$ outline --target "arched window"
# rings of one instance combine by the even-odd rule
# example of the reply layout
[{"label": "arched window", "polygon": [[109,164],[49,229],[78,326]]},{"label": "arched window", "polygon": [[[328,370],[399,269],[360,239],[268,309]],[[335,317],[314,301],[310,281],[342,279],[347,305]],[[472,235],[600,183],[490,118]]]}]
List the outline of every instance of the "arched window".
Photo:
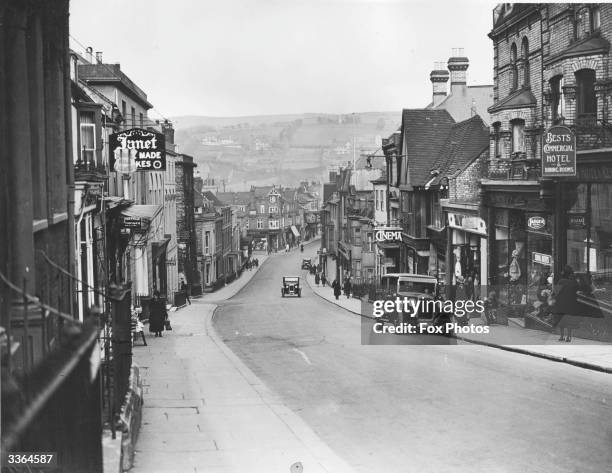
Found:
[{"label": "arched window", "polygon": [[515,91],[518,87],[518,78],[517,55],[517,51],[516,44],[512,44],[511,49],[511,89]]},{"label": "arched window", "polygon": [[512,138],[512,153],[525,152],[525,148],[524,131],[525,124],[524,120],[521,119],[511,120]]},{"label": "arched window", "polygon": [[524,71],[523,86],[529,86],[530,82],[530,74],[529,51],[529,46],[527,38],[528,37],[524,37],[521,46],[521,50],[522,58],[524,62]]},{"label": "arched window", "polygon": [[577,89],[576,92],[576,118],[579,120],[592,120],[596,117],[597,105],[597,101],[595,93],[595,82],[596,78],[595,71],[591,69],[582,69],[575,73]]},{"label": "arched window", "polygon": [[590,20],[591,32],[599,31],[600,27],[601,18],[600,15],[600,10],[599,6],[595,6],[591,8],[590,15]]},{"label": "arched window", "polygon": [[562,75],[554,76],[550,81],[551,96],[552,118],[553,122],[558,123],[565,115],[565,100],[563,92],[564,80]]}]

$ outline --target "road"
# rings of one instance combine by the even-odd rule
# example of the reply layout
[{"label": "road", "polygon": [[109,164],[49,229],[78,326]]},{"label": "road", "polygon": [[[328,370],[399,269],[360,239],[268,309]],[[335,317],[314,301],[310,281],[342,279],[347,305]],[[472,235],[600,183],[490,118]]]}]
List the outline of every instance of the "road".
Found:
[{"label": "road", "polygon": [[[280,283],[283,275],[303,274],[299,269],[302,253],[273,255],[244,289],[216,310],[214,326],[230,349],[334,450],[358,472],[369,473],[447,472],[598,473],[612,470],[612,376],[559,363],[487,347],[465,344],[450,346],[365,346],[360,343],[360,318],[320,298],[305,286],[301,298],[280,298]],[[312,253],[315,249],[311,244],[306,251]]]}]

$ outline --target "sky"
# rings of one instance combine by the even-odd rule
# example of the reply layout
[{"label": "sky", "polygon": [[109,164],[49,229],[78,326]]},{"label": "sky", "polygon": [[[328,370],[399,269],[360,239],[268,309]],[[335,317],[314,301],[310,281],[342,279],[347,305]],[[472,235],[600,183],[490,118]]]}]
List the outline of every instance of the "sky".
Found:
[{"label": "sky", "polygon": [[478,0],[447,1],[377,0],[174,0],[72,0],[70,22],[71,46],[82,54],[87,46],[103,53],[104,63],[121,63],[121,68],[148,96],[155,109],[149,116],[167,118],[187,115],[240,116],[297,113],[343,113],[398,110],[426,106],[431,100],[432,86],[428,76],[436,62],[446,62],[455,48],[463,48],[471,63],[467,72],[468,85],[493,84],[493,47],[487,34],[491,29],[493,2]]}]

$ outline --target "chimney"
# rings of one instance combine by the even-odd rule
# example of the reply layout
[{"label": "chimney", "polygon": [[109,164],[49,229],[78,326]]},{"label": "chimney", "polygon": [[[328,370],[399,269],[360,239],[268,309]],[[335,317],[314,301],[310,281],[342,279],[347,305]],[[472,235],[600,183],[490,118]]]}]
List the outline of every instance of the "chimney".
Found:
[{"label": "chimney", "polygon": [[450,72],[451,88],[451,94],[455,93],[456,90],[466,87],[467,82],[466,79],[466,71],[469,66],[469,62],[468,58],[464,56],[464,48],[457,48],[452,50],[452,55],[448,61],[448,68]]},{"label": "chimney", "polygon": [[93,64],[93,48],[91,47],[87,47],[86,50],[86,60],[91,64]]},{"label": "chimney", "polygon": [[164,134],[166,142],[166,148],[170,147],[172,149],[171,145],[175,144],[174,143],[174,130],[173,126],[171,122],[165,119],[161,126],[163,134]]},{"label": "chimney", "polygon": [[436,62],[433,70],[430,74],[430,81],[432,82],[433,90],[433,107],[437,107],[447,96],[447,83],[449,79],[449,72],[445,67],[443,62]]},{"label": "chimney", "polygon": [[96,62],[98,63],[102,63],[103,56],[101,55],[104,54],[100,51],[97,51],[96,54]]}]

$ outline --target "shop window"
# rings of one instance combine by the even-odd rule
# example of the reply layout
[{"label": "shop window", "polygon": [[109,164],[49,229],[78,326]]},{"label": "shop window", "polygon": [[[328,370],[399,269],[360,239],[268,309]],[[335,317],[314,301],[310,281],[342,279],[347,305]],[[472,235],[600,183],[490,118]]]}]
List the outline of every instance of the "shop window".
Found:
[{"label": "shop window", "polygon": [[595,79],[596,81],[595,71],[591,69],[583,69],[575,73],[577,86],[576,97],[576,119],[583,122],[592,122],[596,118],[597,102],[595,91]]},{"label": "shop window", "polygon": [[529,52],[529,48],[528,41],[526,37],[524,37],[521,46],[521,52],[524,63],[524,69],[523,86],[527,88],[530,84],[530,71]]},{"label": "shop window", "polygon": [[514,153],[525,152],[525,145],[524,132],[525,124],[524,120],[514,120],[511,122],[512,136],[512,152]]},{"label": "shop window", "polygon": [[518,87],[518,76],[517,53],[517,49],[516,44],[512,44],[511,49],[511,62],[510,66],[511,80],[511,90],[516,90]]},{"label": "shop window", "polygon": [[562,75],[554,77],[550,80],[551,98],[552,118],[555,123],[562,121],[564,117],[565,113],[565,98],[563,92],[564,80]]}]

